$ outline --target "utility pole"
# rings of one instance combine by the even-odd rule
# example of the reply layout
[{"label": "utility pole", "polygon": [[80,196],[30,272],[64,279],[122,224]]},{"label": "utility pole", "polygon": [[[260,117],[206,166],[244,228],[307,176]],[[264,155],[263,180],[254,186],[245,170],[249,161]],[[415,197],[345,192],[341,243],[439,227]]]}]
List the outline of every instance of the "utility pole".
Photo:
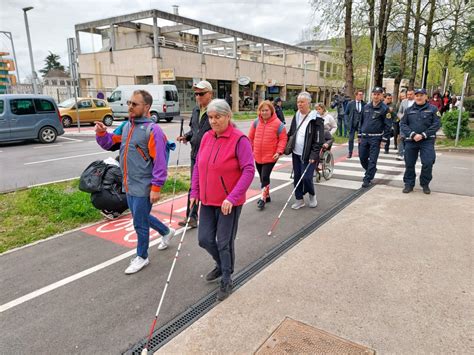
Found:
[{"label": "utility pole", "polygon": [[27,36],[28,45],[29,49],[30,61],[32,73],[33,78],[32,79],[34,94],[38,94],[37,79],[37,75],[34,67],[34,63],[32,50],[31,41],[28,23],[27,12],[28,11],[33,9],[33,7],[29,6],[31,7],[26,7],[22,9],[24,12],[24,18]]}]

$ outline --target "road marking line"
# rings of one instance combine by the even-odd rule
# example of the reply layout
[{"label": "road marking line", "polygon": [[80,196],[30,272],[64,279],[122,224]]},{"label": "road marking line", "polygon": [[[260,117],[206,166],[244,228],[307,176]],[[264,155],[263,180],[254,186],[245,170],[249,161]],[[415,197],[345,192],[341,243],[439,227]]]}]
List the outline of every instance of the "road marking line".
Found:
[{"label": "road marking line", "polygon": [[325,186],[343,188],[347,189],[356,190],[360,188],[361,187],[361,183],[360,181],[348,180],[331,178],[330,180],[325,180],[322,177],[320,182],[315,185],[318,186]]},{"label": "road marking line", "polygon": [[[377,165],[377,170],[393,171],[397,172],[401,172],[405,171],[405,167],[399,166],[401,167],[393,166],[389,166],[378,164]],[[355,165],[351,163],[345,162],[340,162],[335,164],[335,167],[336,165],[335,171],[337,170],[336,168],[340,166],[343,167],[355,167]],[[359,168],[361,167],[359,163]]]},{"label": "road marking line", "polygon": [[67,137],[62,137],[64,136],[60,137],[67,140],[76,141],[84,141],[80,139],[71,138]]},{"label": "road marking line", "polygon": [[[34,148],[32,149],[43,149],[52,147],[61,146],[63,145],[60,143],[56,144],[53,144],[45,146],[32,147]],[[69,141],[68,143],[70,143]]]},{"label": "road marking line", "polygon": [[48,162],[63,160],[81,157],[96,155],[101,154],[110,154],[110,152],[108,151],[104,151],[102,152],[90,153],[88,154],[78,155],[66,157],[50,159],[46,160],[33,162],[25,163],[23,164],[26,165],[31,165],[43,163]]},{"label": "road marking line", "polygon": [[180,213],[186,211],[187,210],[187,206],[186,206],[184,207],[183,207],[174,211],[177,213]]},{"label": "road marking line", "polygon": [[[95,272],[103,269],[129,257],[135,254],[136,250],[131,250],[97,265],[80,272],[72,275],[56,282],[29,293],[23,296],[6,303],[0,306],[0,313],[2,313],[17,306],[54,290],[78,280]],[[293,183],[294,182],[290,181],[271,189],[272,192],[279,190]],[[259,194],[246,200],[245,205],[258,199],[262,195]],[[150,248],[158,244],[161,240],[161,238],[157,238],[149,243]],[[176,234],[181,233],[184,229],[184,227],[177,230]]]}]

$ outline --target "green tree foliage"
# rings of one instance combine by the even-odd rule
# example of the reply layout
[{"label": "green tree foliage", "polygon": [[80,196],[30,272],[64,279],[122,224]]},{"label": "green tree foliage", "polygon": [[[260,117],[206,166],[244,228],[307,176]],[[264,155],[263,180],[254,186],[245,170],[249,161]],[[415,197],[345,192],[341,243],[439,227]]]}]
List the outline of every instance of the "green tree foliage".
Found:
[{"label": "green tree foliage", "polygon": [[45,76],[50,70],[57,70],[64,71],[65,69],[63,65],[59,62],[60,56],[49,51],[49,55],[44,60],[45,64],[44,68],[38,71],[44,75]]}]

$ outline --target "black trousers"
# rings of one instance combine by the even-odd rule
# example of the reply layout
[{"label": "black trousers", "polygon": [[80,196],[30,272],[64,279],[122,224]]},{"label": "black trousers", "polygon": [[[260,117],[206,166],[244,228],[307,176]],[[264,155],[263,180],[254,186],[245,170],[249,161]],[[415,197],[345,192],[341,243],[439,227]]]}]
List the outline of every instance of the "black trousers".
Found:
[{"label": "black trousers", "polygon": [[[188,189],[187,203],[186,218],[190,217],[196,220],[198,219],[198,212],[199,204],[195,204],[191,210],[190,205],[190,200],[191,186],[189,190]],[[192,176],[196,160],[194,160],[196,159],[191,157],[191,182],[192,180]]]},{"label": "black trousers", "polygon": [[216,263],[216,266],[222,271],[222,281],[225,283],[230,281],[234,269],[235,259],[235,253],[234,242],[238,227],[238,223],[242,208],[242,206],[233,206],[232,211],[229,215],[223,215],[220,207],[201,205],[199,221],[198,236],[199,246],[205,249],[212,257]]},{"label": "black trousers", "polygon": [[272,170],[276,163],[277,162],[260,164],[256,162],[256,167],[260,177],[261,187],[262,189],[270,184],[270,177]]}]

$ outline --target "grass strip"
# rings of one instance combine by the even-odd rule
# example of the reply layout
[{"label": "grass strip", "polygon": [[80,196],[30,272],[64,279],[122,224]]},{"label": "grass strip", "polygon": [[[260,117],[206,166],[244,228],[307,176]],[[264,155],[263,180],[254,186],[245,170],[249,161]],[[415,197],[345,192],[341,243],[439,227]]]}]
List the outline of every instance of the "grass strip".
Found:
[{"label": "grass strip", "polygon": [[[103,216],[95,209],[90,201],[90,194],[78,190],[79,180],[75,179],[70,181],[45,185],[3,194],[0,194],[0,253],[70,230],[74,229],[86,224],[102,220]],[[188,191],[189,187],[189,168],[178,168],[176,187],[176,194]],[[175,169],[170,167],[168,179],[162,188],[160,200],[172,197]]]}]

